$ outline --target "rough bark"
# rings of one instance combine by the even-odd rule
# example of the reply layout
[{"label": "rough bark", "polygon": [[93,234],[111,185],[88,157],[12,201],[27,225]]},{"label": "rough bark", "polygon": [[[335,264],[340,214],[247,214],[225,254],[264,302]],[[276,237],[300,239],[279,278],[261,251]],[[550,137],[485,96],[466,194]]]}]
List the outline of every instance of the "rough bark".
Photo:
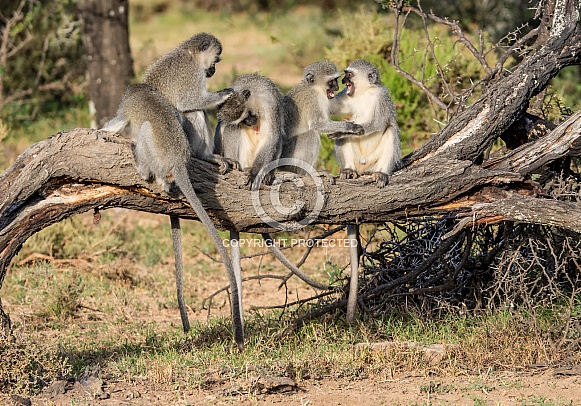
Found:
[{"label": "rough bark", "polygon": [[447,157],[476,161],[494,140],[503,134],[507,128],[523,115],[527,108],[529,100],[543,90],[563,67],[581,64],[581,30],[577,22],[563,27],[559,36],[550,36],[545,45],[518,65],[512,74],[490,88],[483,97],[456,117],[439,133],[414,152],[404,158],[404,165],[416,164],[432,156],[442,154]]},{"label": "rough bark", "polygon": [[[379,222],[415,216],[455,213],[460,216],[486,221],[513,220],[522,221],[524,217],[533,222],[558,225],[580,232],[581,204],[574,202],[559,202],[535,196],[534,188],[525,176],[541,166],[568,153],[570,146],[581,144],[581,112],[576,114],[545,137],[526,145],[487,168],[464,161],[433,157],[429,160],[405,168],[392,175],[389,186],[378,190],[372,182],[338,181],[336,185],[324,183],[325,204],[314,223],[341,224]],[[0,178],[0,189],[6,191],[0,198],[0,280],[11,260],[29,236],[76,213],[118,207],[195,219],[195,215],[183,198],[164,194],[157,185],[144,182],[135,171],[131,143],[126,138],[98,130],[76,129],[60,133],[28,148]],[[244,188],[244,176],[238,171],[219,176],[214,165],[196,160],[191,169],[191,175],[196,191],[219,228],[258,232],[270,230],[253,207],[251,192]],[[306,212],[314,207],[318,191],[315,183],[305,177],[305,187],[296,189],[285,183],[281,189],[281,200],[288,202],[304,201]],[[291,216],[278,215],[273,209],[269,196],[270,188],[266,187],[260,193],[262,206],[276,220],[284,224],[300,219],[304,212]],[[537,214],[527,216],[522,207]],[[353,204],[353,196],[357,196],[357,205]]]}]

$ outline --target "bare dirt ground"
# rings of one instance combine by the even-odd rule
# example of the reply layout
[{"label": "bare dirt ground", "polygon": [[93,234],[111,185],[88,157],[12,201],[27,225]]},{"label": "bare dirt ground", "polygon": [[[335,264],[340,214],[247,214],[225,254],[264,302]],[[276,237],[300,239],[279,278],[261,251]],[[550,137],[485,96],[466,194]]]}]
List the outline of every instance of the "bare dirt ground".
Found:
[{"label": "bare dirt ground", "polygon": [[[301,382],[294,388],[284,387],[272,388],[272,393],[263,388],[261,393],[260,379],[249,377],[248,382],[235,382],[217,381],[209,387],[177,389],[167,385],[152,384],[144,382],[104,382],[102,399],[89,395],[79,383],[60,381],[47,388],[44,393],[31,399],[31,405],[204,405],[224,405],[229,404],[252,405],[258,404],[307,405],[447,405],[581,405],[581,379],[577,376],[557,375],[551,369],[542,372],[510,373],[491,375],[445,377],[418,375],[411,372],[385,380],[371,379],[356,380],[328,379]],[[13,398],[0,396],[2,404],[24,404]]]},{"label": "bare dirt ground", "polygon": [[[85,387],[78,381],[58,381],[49,386],[39,395],[29,399],[0,394],[0,405],[53,405],[57,406],[74,405],[225,405],[229,404],[256,405],[382,405],[581,405],[581,368],[557,369],[542,366],[527,368],[517,372],[505,372],[485,371],[472,375],[450,376],[435,364],[433,371],[409,371],[393,374],[389,371],[378,377],[352,380],[328,378],[293,381],[286,378],[269,378],[249,372],[245,379],[229,380],[218,376],[207,380],[203,386],[186,388],[168,384],[158,384],[135,377],[133,381],[118,381],[102,378],[94,391],[90,381]],[[266,282],[260,287],[247,290],[246,296],[254,306],[261,302],[269,303],[281,297],[274,298],[276,291]],[[151,321],[179,324],[179,319],[174,308],[153,313],[133,314]],[[191,319],[203,319],[207,316],[201,312],[190,314]],[[11,309],[12,320],[18,321],[18,306]],[[227,305],[217,313],[228,311]],[[220,286],[220,281],[214,281],[215,286]]]}]

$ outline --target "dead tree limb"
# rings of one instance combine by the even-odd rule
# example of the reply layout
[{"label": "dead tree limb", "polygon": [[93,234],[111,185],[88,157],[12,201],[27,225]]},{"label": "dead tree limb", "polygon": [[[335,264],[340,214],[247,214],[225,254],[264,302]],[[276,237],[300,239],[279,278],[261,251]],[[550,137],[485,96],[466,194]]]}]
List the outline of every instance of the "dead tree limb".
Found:
[{"label": "dead tree limb", "polygon": [[[182,198],[166,195],[154,184],[148,184],[140,179],[134,168],[131,146],[127,139],[108,133],[85,129],[77,129],[58,134],[29,148],[0,178],[0,187],[4,192],[0,199],[0,270],[2,277],[10,261],[28,237],[50,225],[78,213],[117,207],[195,219],[195,215]],[[340,181],[335,185],[325,184],[325,204],[315,222],[324,224],[373,223],[429,214],[470,213],[474,205],[509,199],[516,195],[533,195],[533,188],[525,179],[526,170],[520,171],[517,163],[504,164],[511,171],[480,167],[470,162],[433,157],[429,160],[403,169],[394,175],[389,186],[380,191],[371,183],[367,184],[357,181]],[[259,232],[269,229],[258,215],[252,203],[251,192],[245,189],[239,171],[220,176],[212,165],[198,160],[191,174],[196,190],[211,216],[220,228]],[[547,162],[562,155],[563,151],[556,155],[551,148],[551,134],[518,151],[521,155],[535,149],[535,155],[521,164],[530,169],[535,161]],[[317,194],[316,186],[306,178],[304,189],[281,188],[281,200],[304,201],[307,208],[312,208]],[[581,118],[577,114],[555,130],[567,136],[567,145],[576,145],[581,137],[579,130],[565,132],[565,128],[579,128]],[[260,194],[266,211],[274,211],[268,197],[269,191],[266,187]],[[581,209],[577,203],[564,202],[570,213]],[[299,214],[289,218],[280,215],[275,219],[282,223],[294,221]],[[501,169],[503,161],[499,161],[494,165]],[[574,230],[575,224],[571,221],[567,226]],[[544,222],[546,218],[540,217],[537,221]],[[506,219],[510,219],[510,213],[505,213]],[[353,204],[355,195],[357,204]]]},{"label": "dead tree limb", "polygon": [[[389,186],[379,191],[369,179],[338,182],[335,186],[323,181],[322,191],[311,178],[304,177],[304,187],[298,188],[290,181],[282,184],[278,198],[288,207],[299,201],[303,208],[294,214],[279,213],[270,199],[271,188],[265,186],[259,193],[258,200],[262,209],[282,225],[296,222],[317,207],[317,196],[323,195],[325,202],[313,221],[320,224],[374,223],[430,215],[444,215],[483,221],[514,220],[558,225],[581,233],[581,203],[573,201],[558,201],[538,194],[530,175],[543,166],[561,157],[579,152],[581,142],[581,115],[577,113],[547,135],[521,146],[512,153],[483,165],[477,164],[484,150],[523,116],[530,98],[542,90],[564,66],[581,63],[581,30],[579,26],[579,2],[575,0],[557,0],[551,31],[545,43],[525,58],[511,74],[494,82],[479,101],[457,115],[441,132],[404,160],[404,166],[391,177]],[[117,207],[194,219],[195,215],[182,198],[165,194],[156,185],[144,182],[135,171],[131,143],[126,139],[109,133],[87,129],[75,129],[59,133],[30,147],[0,178],[0,277],[0,287],[9,263],[28,237],[50,225],[78,213]],[[213,164],[195,160],[189,169],[196,191],[218,228],[260,232],[273,230],[256,211],[257,196],[245,189],[240,171],[219,176]]]}]

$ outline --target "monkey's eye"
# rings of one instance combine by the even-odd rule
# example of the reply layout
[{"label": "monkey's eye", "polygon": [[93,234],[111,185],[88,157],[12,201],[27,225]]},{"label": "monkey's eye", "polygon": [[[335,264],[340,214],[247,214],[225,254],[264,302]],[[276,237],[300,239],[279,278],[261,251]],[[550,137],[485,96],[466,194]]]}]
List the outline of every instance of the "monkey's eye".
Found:
[{"label": "monkey's eye", "polygon": [[329,86],[332,86],[336,84],[336,80],[330,80],[328,83]]}]

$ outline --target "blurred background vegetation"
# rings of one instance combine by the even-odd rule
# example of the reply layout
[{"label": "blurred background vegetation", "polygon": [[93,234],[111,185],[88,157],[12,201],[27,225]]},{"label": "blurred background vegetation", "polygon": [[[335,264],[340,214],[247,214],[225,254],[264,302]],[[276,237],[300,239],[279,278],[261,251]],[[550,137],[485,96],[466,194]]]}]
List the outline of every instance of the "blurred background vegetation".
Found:
[{"label": "blurred background vegetation", "polygon": [[[373,0],[325,0],[316,4],[301,0],[129,0],[130,40],[137,81],[148,64],[195,32],[206,31],[214,33],[224,44],[223,61],[208,85],[214,90],[228,86],[236,75],[257,71],[271,77],[285,92],[300,80],[303,67],[316,60],[330,59],[341,69],[354,59],[365,58],[376,64],[382,73],[383,83],[389,87],[397,107],[404,153],[409,153],[441,128],[447,118],[432,106],[424,93],[390,68],[389,61],[393,39],[393,16]],[[82,21],[78,9],[79,0],[26,0],[16,23],[8,26],[7,21],[18,11],[19,1],[0,0],[0,27],[14,48],[0,48],[0,170],[5,169],[29,145],[62,130],[91,125],[88,96],[87,60],[83,43]],[[471,0],[457,0],[442,4],[430,0],[421,2],[424,10],[436,9],[438,15],[458,19],[466,33],[478,43],[478,31],[483,30],[486,46],[495,43],[530,19],[534,11],[528,0],[511,0],[503,2],[478,2]],[[459,87],[483,76],[480,67],[448,30],[432,25],[430,35],[440,63],[445,69],[447,81]],[[427,45],[423,25],[411,22],[402,36],[400,59],[403,68],[417,78],[423,76],[432,91],[440,95],[443,91],[436,75],[436,65],[424,51]],[[563,106],[575,109],[581,98],[580,67],[569,67],[561,73],[544,96],[563,111]],[[321,154],[321,166],[336,172],[331,142],[323,136],[324,148]]]}]

